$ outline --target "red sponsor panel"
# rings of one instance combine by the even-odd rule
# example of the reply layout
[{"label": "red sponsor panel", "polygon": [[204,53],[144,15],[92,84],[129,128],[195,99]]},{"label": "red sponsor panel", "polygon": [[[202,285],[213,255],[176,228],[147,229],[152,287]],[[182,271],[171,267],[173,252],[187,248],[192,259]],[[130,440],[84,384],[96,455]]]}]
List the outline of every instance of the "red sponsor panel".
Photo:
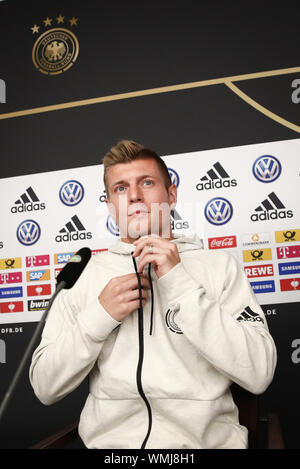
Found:
[{"label": "red sponsor panel", "polygon": [[21,301],[13,301],[9,302],[6,302],[0,303],[0,313],[8,313],[23,312],[23,302]]},{"label": "red sponsor panel", "polygon": [[62,268],[55,268],[54,273],[54,278],[56,279],[58,275],[62,270]]},{"label": "red sponsor panel", "polygon": [[99,249],[93,250],[91,251],[92,255],[93,255],[106,251],[108,251],[107,247],[106,249]]},{"label": "red sponsor panel", "polygon": [[30,256],[26,257],[26,267],[37,267],[41,266],[50,265],[50,255],[40,255],[36,256]]},{"label": "red sponsor panel", "polygon": [[280,281],[280,285],[281,291],[287,291],[300,290],[300,277],[296,278],[288,279],[281,279]]},{"label": "red sponsor panel", "polygon": [[274,275],[274,269],[272,264],[264,264],[266,265],[262,265],[256,266],[258,265],[252,266],[248,266],[244,267],[244,269],[246,273],[248,278],[272,276]]},{"label": "red sponsor panel", "polygon": [[7,272],[3,273],[0,273],[0,284],[6,284],[17,283],[21,283],[22,281],[22,272]]},{"label": "red sponsor panel", "polygon": [[209,245],[209,249],[217,249],[232,248],[237,246],[236,240],[236,236],[225,236],[227,237],[209,238],[208,241]]},{"label": "red sponsor panel", "polygon": [[300,245],[295,245],[297,246],[289,246],[277,247],[277,257],[278,259],[282,259],[291,258],[300,257]]},{"label": "red sponsor panel", "polygon": [[43,285],[38,285],[28,286],[27,289],[27,296],[38,296],[51,295],[51,285],[49,284],[45,284]]}]

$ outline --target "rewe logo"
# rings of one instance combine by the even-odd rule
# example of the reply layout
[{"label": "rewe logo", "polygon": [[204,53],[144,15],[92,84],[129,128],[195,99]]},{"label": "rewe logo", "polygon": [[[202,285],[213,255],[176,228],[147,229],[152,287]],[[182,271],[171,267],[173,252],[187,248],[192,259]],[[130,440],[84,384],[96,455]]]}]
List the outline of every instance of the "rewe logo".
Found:
[{"label": "rewe logo", "polygon": [[281,201],[273,191],[272,193],[268,194],[268,198],[262,201],[260,206],[258,206],[255,210],[256,213],[253,213],[249,218],[254,222],[259,221],[274,220],[279,219],[292,218],[293,214],[292,210],[287,210]]},{"label": "rewe logo", "polygon": [[59,232],[60,234],[55,237],[55,242],[64,242],[81,240],[92,239],[92,233],[88,232],[79,219],[77,215],[74,215],[68,223]]},{"label": "rewe logo", "polygon": [[30,187],[26,189],[26,190],[15,203],[11,210],[12,213],[18,213],[35,211],[40,210],[44,210],[46,207],[45,203],[40,203],[39,199],[36,194],[32,188],[33,187]]},{"label": "rewe logo", "polygon": [[238,185],[236,179],[230,179],[230,177],[221,164],[218,162],[213,165],[213,168],[207,171],[207,175],[203,176],[201,179],[203,182],[196,184],[196,189],[200,191],[204,190],[208,190],[218,188],[223,188],[234,187]]}]

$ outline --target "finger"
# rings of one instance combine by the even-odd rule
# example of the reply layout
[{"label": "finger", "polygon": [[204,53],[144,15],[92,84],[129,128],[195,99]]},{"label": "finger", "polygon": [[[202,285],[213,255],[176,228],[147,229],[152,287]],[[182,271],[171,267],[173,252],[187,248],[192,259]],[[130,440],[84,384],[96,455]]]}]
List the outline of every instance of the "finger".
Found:
[{"label": "finger", "polygon": [[138,273],[142,272],[147,264],[151,263],[153,264],[160,265],[160,264],[162,261],[162,256],[164,256],[164,254],[160,254],[156,253],[158,254],[149,254],[145,255],[141,261],[139,259],[138,269]]},{"label": "finger", "polygon": [[135,257],[139,256],[141,251],[143,250],[145,246],[151,246],[149,245],[155,246],[159,246],[164,247],[168,245],[169,241],[163,239],[152,235],[145,238],[141,238],[133,243],[136,247],[135,251],[133,255]]},{"label": "finger", "polygon": [[[140,293],[138,289],[134,290],[132,290],[128,292],[127,291],[125,295],[124,293],[124,298],[123,302],[130,302],[136,300],[138,300],[140,296]],[[142,299],[147,300],[148,296],[148,291],[143,289],[142,288],[141,293]]]}]

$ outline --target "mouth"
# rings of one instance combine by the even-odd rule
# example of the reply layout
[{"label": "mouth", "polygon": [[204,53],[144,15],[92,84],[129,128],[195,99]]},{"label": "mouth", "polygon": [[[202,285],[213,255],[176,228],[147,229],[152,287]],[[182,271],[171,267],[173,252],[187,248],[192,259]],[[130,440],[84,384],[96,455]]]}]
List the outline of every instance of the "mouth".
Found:
[{"label": "mouth", "polygon": [[136,209],[138,210],[136,210],[131,213],[129,213],[129,217],[136,217],[143,216],[149,213],[148,211],[144,210]]}]

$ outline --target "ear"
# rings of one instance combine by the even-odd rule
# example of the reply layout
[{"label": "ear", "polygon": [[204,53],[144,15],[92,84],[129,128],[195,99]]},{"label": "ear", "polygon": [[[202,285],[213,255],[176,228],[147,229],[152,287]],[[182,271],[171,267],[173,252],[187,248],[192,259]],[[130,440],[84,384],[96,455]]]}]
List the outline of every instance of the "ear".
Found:
[{"label": "ear", "polygon": [[169,200],[169,204],[172,209],[174,209],[176,205],[177,201],[177,188],[175,184],[173,184],[168,188]]}]

